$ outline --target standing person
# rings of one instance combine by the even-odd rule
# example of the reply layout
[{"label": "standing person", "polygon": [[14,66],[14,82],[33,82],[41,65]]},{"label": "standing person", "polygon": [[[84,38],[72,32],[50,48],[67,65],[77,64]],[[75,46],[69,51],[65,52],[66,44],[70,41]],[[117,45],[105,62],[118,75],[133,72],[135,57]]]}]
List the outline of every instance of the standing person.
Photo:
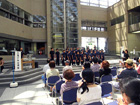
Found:
[{"label": "standing person", "polygon": [[56,56],[56,65],[58,65],[59,67],[60,62],[59,64],[60,57],[60,53],[58,49],[56,49],[56,54],[55,52]]},{"label": "standing person", "polygon": [[81,51],[80,58],[81,65],[83,65],[84,61],[84,56],[83,51]]},{"label": "standing person", "polygon": [[85,61],[89,61],[89,54],[87,49],[85,53],[85,59],[86,57]]},{"label": "standing person", "polygon": [[76,58],[76,54],[74,49],[72,56],[72,65],[75,65]]},{"label": "standing person", "polygon": [[64,49],[63,52],[61,55],[61,57],[62,65],[65,66],[65,63],[64,63],[66,59],[66,54]]},{"label": "standing person", "polygon": [[21,54],[21,58],[23,58],[24,57],[23,48],[20,48]]},{"label": "standing person", "polygon": [[68,51],[67,57],[70,63],[69,64],[70,66],[72,62],[71,61],[71,53],[72,52]]},{"label": "standing person", "polygon": [[0,73],[2,73],[2,71],[4,68],[4,62],[2,57],[0,57]]},{"label": "standing person", "polygon": [[84,71],[83,69],[82,76],[82,81],[84,82],[82,82],[80,87],[78,88],[77,93],[77,101],[79,104],[77,105],[85,105],[93,102],[97,102],[101,101],[101,96],[102,92],[101,94],[101,89],[100,85],[96,85],[94,80],[95,78],[93,71],[90,69],[85,69]]},{"label": "standing person", "polygon": [[123,60],[126,61],[129,57],[128,50],[126,49],[127,50],[123,51],[124,56]]},{"label": "standing person", "polygon": [[78,50],[76,56],[76,62],[78,66],[80,63],[80,54]]},{"label": "standing person", "polygon": [[55,53],[53,48],[51,48],[50,55],[50,60],[54,60],[54,55]]},{"label": "standing person", "polygon": [[91,50],[90,55],[89,53],[90,57],[89,60],[90,58],[90,63],[92,63],[93,54],[93,50]]},{"label": "standing person", "polygon": [[104,52],[102,48],[101,53],[101,59],[103,62],[105,58],[104,57]]}]

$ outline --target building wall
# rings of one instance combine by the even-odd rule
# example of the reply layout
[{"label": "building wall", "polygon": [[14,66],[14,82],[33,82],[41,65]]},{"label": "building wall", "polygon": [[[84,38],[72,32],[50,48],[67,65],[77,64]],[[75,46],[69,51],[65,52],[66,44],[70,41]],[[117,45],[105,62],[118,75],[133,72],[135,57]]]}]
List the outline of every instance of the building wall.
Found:
[{"label": "building wall", "polygon": [[[140,49],[140,47],[138,45],[138,40],[140,40],[140,35],[138,34],[128,33],[128,10],[134,8],[138,6],[140,6],[140,1],[138,0],[121,0],[121,1],[108,8],[107,16],[108,24],[108,46],[110,53],[120,54],[121,47],[123,46],[124,48],[130,50],[128,51],[132,51],[135,48],[138,52]],[[121,16],[124,15],[124,22],[123,22],[119,24],[117,24],[113,26],[110,25],[110,20],[111,20],[120,16]]]},{"label": "building wall", "polygon": [[[121,1],[108,8],[107,16],[108,24],[108,48],[110,53],[114,53],[117,54],[115,53],[119,54],[122,46],[125,48],[128,48],[128,21],[127,6],[127,2],[124,0]],[[124,22],[111,26],[111,20],[116,18],[120,16],[121,16],[124,15]]]},{"label": "building wall", "polygon": [[103,21],[107,21],[107,9],[98,7],[88,6],[81,5],[81,20],[90,20]]},{"label": "building wall", "polygon": [[32,28],[27,26],[14,21],[1,16],[0,17],[0,33],[2,33],[17,37],[19,37],[29,39],[31,40],[32,38]]},{"label": "building wall", "polygon": [[[80,15],[80,20],[79,18],[80,21],[84,20],[93,21],[107,21],[107,9],[98,7],[88,6],[81,5],[80,9],[81,8],[80,12],[81,11],[79,15]],[[91,31],[81,30],[80,28],[81,32],[81,37],[106,37],[107,39],[108,35],[107,37],[107,32],[103,32],[93,31],[89,30]]]}]

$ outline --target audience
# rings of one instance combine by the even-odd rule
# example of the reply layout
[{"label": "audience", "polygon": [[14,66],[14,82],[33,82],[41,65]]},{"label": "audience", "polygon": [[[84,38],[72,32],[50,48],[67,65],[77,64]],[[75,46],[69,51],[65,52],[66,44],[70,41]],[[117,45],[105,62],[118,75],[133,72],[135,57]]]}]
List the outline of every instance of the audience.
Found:
[{"label": "audience", "polygon": [[137,75],[137,71],[134,69],[133,68],[133,60],[132,59],[128,59],[125,61],[125,65],[126,69],[121,72],[117,77],[119,79],[130,77],[135,77],[136,79]]},{"label": "audience", "polygon": [[91,65],[91,70],[94,72],[99,72],[100,65],[98,63],[98,58],[94,57],[93,60],[94,64]]},{"label": "audience", "polygon": [[140,76],[140,57],[138,61],[139,61],[138,67],[136,63],[135,65],[135,69],[136,69],[139,76]]},{"label": "audience", "polygon": [[100,77],[103,75],[109,75],[111,73],[111,69],[109,67],[110,65],[108,61],[104,60],[101,64],[101,69],[99,71]]},{"label": "audience", "polygon": [[85,69],[85,71],[84,69],[82,73],[83,81],[83,82],[79,88],[77,92],[77,103],[78,101],[79,105],[83,105],[93,102],[97,102],[101,100],[101,87],[98,85],[94,84],[94,79],[95,79],[93,71],[90,69]]},{"label": "audience", "polygon": [[0,72],[1,74],[4,68],[4,62],[2,57],[0,57]]},{"label": "audience", "polygon": [[50,67],[51,68],[46,71],[46,77],[49,78],[51,76],[59,76],[59,70],[57,69],[55,69],[55,62],[54,61],[50,61],[49,65]]},{"label": "audience", "polygon": [[71,80],[75,77],[74,71],[73,73],[72,69],[67,69],[69,70],[64,71],[63,75],[65,80],[65,84],[64,82],[61,86],[60,94],[62,95],[64,91],[69,90],[75,88],[79,87],[78,86],[78,83],[77,83],[74,81]]},{"label": "audience", "polygon": [[47,63],[48,64],[44,65],[43,69],[44,75],[49,68],[50,70],[49,61],[50,63],[50,59],[47,59]]},{"label": "audience", "polygon": [[72,71],[72,66],[69,66],[70,61],[68,60],[66,60],[65,63],[65,65],[63,69],[63,74],[66,70],[71,69]]},{"label": "audience", "polygon": [[86,69],[90,68],[90,62],[88,61],[86,61],[83,65],[82,69],[84,69],[82,70]]},{"label": "audience", "polygon": [[120,99],[122,98],[118,99],[118,105],[140,105],[140,79],[135,78],[131,77],[123,79],[122,79],[119,84],[123,99],[124,100]]}]

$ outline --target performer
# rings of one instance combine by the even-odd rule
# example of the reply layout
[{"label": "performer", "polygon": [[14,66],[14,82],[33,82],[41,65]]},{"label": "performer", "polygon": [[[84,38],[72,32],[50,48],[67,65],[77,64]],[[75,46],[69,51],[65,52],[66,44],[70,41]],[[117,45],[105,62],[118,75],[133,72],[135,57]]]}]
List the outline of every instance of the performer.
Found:
[{"label": "performer", "polygon": [[93,54],[93,50],[92,49],[89,55],[89,58],[91,64],[92,62]]},{"label": "performer", "polygon": [[80,56],[81,65],[83,65],[84,61],[84,54],[82,50]]},{"label": "performer", "polygon": [[86,57],[85,61],[89,61],[89,54],[87,49],[85,53],[85,59]]},{"label": "performer", "polygon": [[72,61],[71,58],[72,60],[71,53],[72,52],[68,51],[67,57],[69,61],[69,66],[70,66],[72,62],[70,61]]},{"label": "performer", "polygon": [[54,60],[54,56],[55,52],[54,52],[53,48],[51,48],[50,55],[50,60]]},{"label": "performer", "polygon": [[79,51],[77,51],[76,58],[76,64],[79,65],[80,61],[80,55]]},{"label": "performer", "polygon": [[58,65],[59,66],[60,54],[59,50],[57,48],[56,50],[56,54],[55,52],[56,56],[56,65]]},{"label": "performer", "polygon": [[72,65],[75,64],[76,58],[76,54],[74,49],[72,56]]},{"label": "performer", "polygon": [[64,49],[63,52],[61,55],[61,57],[62,65],[65,66],[66,54]]},{"label": "performer", "polygon": [[103,62],[105,58],[104,57],[104,52],[102,48],[101,53],[101,59]]}]

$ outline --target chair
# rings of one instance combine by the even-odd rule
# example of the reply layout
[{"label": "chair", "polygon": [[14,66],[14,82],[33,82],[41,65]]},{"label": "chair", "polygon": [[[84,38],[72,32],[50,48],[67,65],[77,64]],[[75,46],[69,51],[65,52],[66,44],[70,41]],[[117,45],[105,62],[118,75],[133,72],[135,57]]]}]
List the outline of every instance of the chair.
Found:
[{"label": "chair", "polygon": [[102,102],[92,102],[94,103],[86,104],[87,105],[103,105]]},{"label": "chair", "polygon": [[60,78],[59,76],[50,76],[47,81],[47,85],[50,86],[54,86],[55,84]]},{"label": "chair", "polygon": [[95,77],[100,77],[100,76],[99,72],[94,72]]},{"label": "chair", "polygon": [[117,69],[111,69],[111,74],[114,76],[118,75],[117,74]]},{"label": "chair", "polygon": [[71,80],[76,81],[83,79],[81,78],[79,73],[77,73],[76,75],[75,73],[75,77]]},{"label": "chair", "polygon": [[109,75],[105,75],[101,76],[100,82],[103,83],[104,82],[108,82],[112,81],[112,75],[110,73]]},{"label": "chair", "polygon": [[79,88],[74,88],[63,92],[63,96],[62,94],[63,100],[63,104],[70,104],[70,105],[75,102],[77,102],[77,89]]},{"label": "chair", "polygon": [[112,91],[112,85],[108,83],[103,83],[101,84],[102,94],[102,98],[106,97],[111,96],[110,94]]},{"label": "chair", "polygon": [[55,86],[55,90],[52,90],[55,92],[55,96],[56,98],[56,94],[59,93],[60,93],[61,85],[66,81],[63,80],[59,80],[61,81],[56,82]]}]

